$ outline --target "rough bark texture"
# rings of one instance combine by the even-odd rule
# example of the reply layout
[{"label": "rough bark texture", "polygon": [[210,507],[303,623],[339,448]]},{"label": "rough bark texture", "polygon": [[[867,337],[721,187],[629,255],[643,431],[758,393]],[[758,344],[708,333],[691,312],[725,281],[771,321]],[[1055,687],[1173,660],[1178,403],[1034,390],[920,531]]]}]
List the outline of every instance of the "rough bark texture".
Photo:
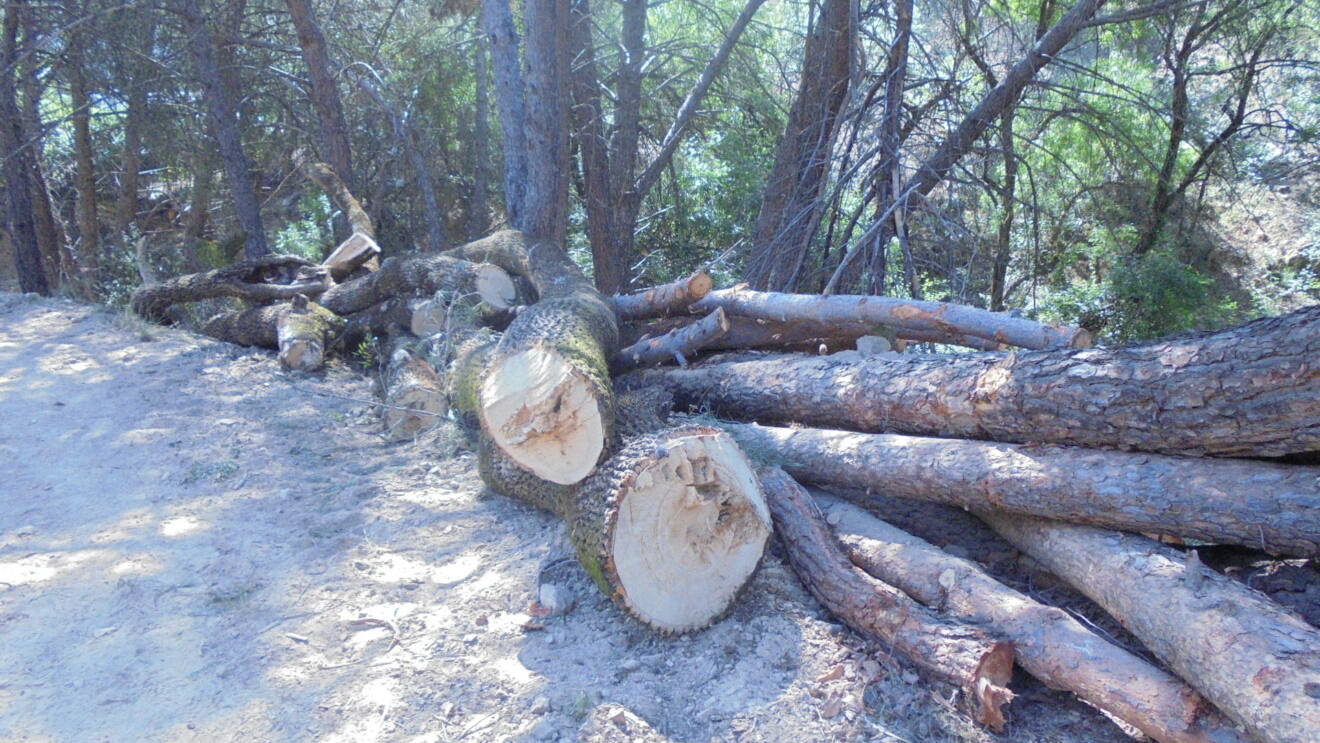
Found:
[{"label": "rough bark texture", "polygon": [[998,582],[970,560],[958,558],[873,516],[857,506],[835,499],[817,498],[851,561],[878,579],[895,586],[927,606],[979,626],[1013,643],[1016,660],[1024,669],[1050,687],[1070,691],[1091,704],[1110,713],[1161,743],[1215,743],[1245,740],[1193,690],[1174,677],[1098,636],[1061,609],[1040,603]]},{"label": "rough bark texture", "polygon": [[631,436],[589,478],[575,485],[554,485],[534,476],[511,460],[484,434],[479,449],[479,470],[490,488],[561,516],[567,524],[580,561],[602,591],[638,620],[662,632],[686,632],[703,628],[723,615],[754,571],[770,532],[770,519],[750,464],[728,436],[714,428],[687,426]]},{"label": "rough bark texture", "polygon": [[[275,349],[280,349],[280,329],[282,324],[290,325],[286,318],[295,310],[292,304],[280,304],[252,308],[245,310],[218,314],[205,322],[199,330],[202,334],[233,344]],[[291,333],[306,337],[319,336],[325,340],[338,332],[340,320],[336,315],[313,303],[309,303],[303,313],[306,317],[292,321],[296,328]],[[322,339],[322,348],[328,342]]]},{"label": "rough bark texture", "polygon": [[140,287],[132,296],[131,305],[134,312],[145,319],[163,322],[168,320],[167,310],[174,304],[221,297],[233,297],[255,302],[266,302],[291,298],[297,295],[315,295],[323,292],[328,284],[328,276],[324,270],[297,256],[270,255],[260,258],[244,261],[225,268],[173,278],[154,285]]},{"label": "rough bark texture", "polygon": [[827,610],[865,638],[884,641],[916,665],[965,690],[976,703],[976,719],[998,731],[1004,722],[1001,706],[1011,700],[1013,694],[1005,688],[1011,676],[1014,650],[1009,643],[993,640],[979,629],[944,618],[920,605],[895,588],[877,580],[850,563],[837,544],[810,495],[779,468],[762,469],[760,478],[776,529],[792,567],[807,588]]},{"label": "rough bark texture", "polygon": [[1262,743],[1314,743],[1320,722],[1320,631],[1255,591],[1185,558],[1181,553],[1140,536],[1025,517],[979,512],[998,532],[1102,606],[1162,660]]},{"label": "rough bark texture", "polygon": [[6,6],[0,52],[0,145],[6,184],[7,211],[15,247],[15,260],[21,291],[46,295],[50,293],[34,223],[29,175],[20,152],[24,140],[21,127],[14,80],[17,56],[17,33],[20,2]]},{"label": "rough bark texture", "polygon": [[690,306],[708,294],[713,289],[713,278],[704,270],[700,270],[683,279],[629,294],[613,296],[608,300],[620,322],[679,314],[687,314]]},{"label": "rough bark texture", "polygon": [[[977,337],[932,331],[926,332],[908,330],[896,331],[880,326],[858,323],[828,325],[812,321],[789,321],[785,322],[734,316],[728,316],[729,330],[723,335],[710,341],[706,346],[706,350],[728,350],[767,349],[816,352],[823,343],[830,351],[853,348],[860,338],[867,335],[892,333],[896,339],[915,343],[926,342],[961,346],[986,351],[1001,350],[1002,346],[992,341]],[[621,342],[629,346],[646,337],[655,337],[693,323],[692,317],[674,317],[654,321],[645,325],[629,324],[621,327]]]},{"label": "rough bark texture", "polygon": [[886,495],[941,502],[968,508],[990,508],[1093,525],[1255,547],[1271,552],[1304,556],[1320,556],[1320,468],[1225,459],[1200,459],[1068,447],[1038,446],[826,430],[764,427],[752,424],[727,424],[727,428],[748,450],[766,452],[797,478],[826,485],[873,490]]},{"label": "rough bark texture", "polygon": [[514,284],[505,271],[494,265],[475,263],[445,255],[394,256],[386,260],[379,270],[357,279],[332,287],[321,296],[320,301],[327,308],[342,315],[358,312],[391,298],[445,291],[502,309],[507,308],[515,298]]},{"label": "rough bark texture", "polygon": [[83,57],[83,49],[87,42],[82,33],[81,24],[74,23],[86,12],[80,0],[65,0],[66,19],[70,24],[67,58],[75,159],[77,195],[75,206],[75,221],[78,231],[76,249],[80,273],[73,282],[78,294],[83,300],[94,301],[98,295],[100,279],[100,232],[97,211],[96,177],[91,129],[91,103]]},{"label": "rough bark texture", "polygon": [[391,354],[384,376],[383,400],[386,405],[381,408],[386,438],[393,441],[409,439],[441,422],[447,413],[448,407],[443,381],[432,364],[407,348],[399,348]]},{"label": "rough bark texture", "polygon": [[796,422],[819,426],[1017,442],[1042,442],[1153,451],[1185,456],[1273,456],[1320,451],[1320,305],[1279,317],[1263,319],[1221,332],[1135,347],[1010,354],[987,354],[850,361],[813,358],[732,363],[685,369],[637,372],[630,384],[664,384],[682,406],[709,406],[720,415],[766,422]]},{"label": "rough bark texture", "polygon": [[723,335],[730,328],[723,309],[717,309],[704,318],[658,337],[640,341],[620,350],[612,362],[612,372],[619,373],[642,367],[657,365],[675,361],[681,365],[686,365],[687,359]]},{"label": "rough bark texture", "polygon": [[279,361],[285,369],[307,372],[317,370],[323,366],[327,346],[344,324],[337,316],[321,307],[311,303],[302,295],[297,295],[276,317],[276,333]]},{"label": "rough bark texture", "polygon": [[564,485],[579,481],[590,472],[603,454],[613,426],[612,393],[607,364],[617,345],[617,327],[612,309],[560,247],[548,241],[534,241],[519,232],[505,231],[445,253],[471,260],[489,260],[529,279],[540,298],[538,302],[521,310],[504,333],[481,385],[479,410],[483,429],[516,463],[547,479]]},{"label": "rough bark texture", "polygon": [[330,60],[324,37],[316,20],[309,0],[286,0],[297,36],[303,59],[309,71],[311,101],[316,112],[320,129],[322,150],[334,173],[347,184],[354,180],[347,129],[341,101],[333,75],[333,66]]},{"label": "rough bark texture", "polygon": [[707,312],[722,306],[729,314],[773,321],[810,321],[828,325],[868,324],[888,326],[898,331],[935,332],[980,337],[994,342],[1034,349],[1090,346],[1090,335],[1082,329],[1047,325],[1026,319],[957,304],[873,296],[839,295],[830,297],[757,291],[741,288],[715,290],[691,306],[694,311]]}]

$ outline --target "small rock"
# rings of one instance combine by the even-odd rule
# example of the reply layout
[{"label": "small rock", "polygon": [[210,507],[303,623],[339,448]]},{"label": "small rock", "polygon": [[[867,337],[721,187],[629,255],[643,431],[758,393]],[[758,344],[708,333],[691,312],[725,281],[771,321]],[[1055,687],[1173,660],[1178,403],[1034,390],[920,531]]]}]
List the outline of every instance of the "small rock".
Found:
[{"label": "small rock", "polygon": [[475,623],[478,626],[484,627],[488,625],[489,619],[486,615],[482,615],[476,618]]},{"label": "small rock", "polygon": [[440,713],[443,718],[448,719],[453,717],[456,710],[454,703],[447,701],[440,706]]},{"label": "small rock", "polygon": [[530,733],[533,738],[537,740],[546,741],[554,740],[558,738],[557,732],[555,731],[553,722],[548,718],[543,718],[532,726]]},{"label": "small rock", "polygon": [[564,586],[554,583],[544,583],[539,587],[538,599],[539,603],[547,612],[547,616],[558,616],[571,611],[575,604],[575,597],[571,591]]},{"label": "small rock", "polygon": [[836,697],[829,700],[822,708],[820,713],[823,718],[830,719],[836,716],[842,711],[843,703],[840,698]]},{"label": "small rock", "polygon": [[918,675],[914,672],[909,670],[903,672],[901,675],[902,680],[907,684],[911,685],[916,684],[919,679]]},{"label": "small rock", "polygon": [[621,665],[621,669],[625,672],[630,672],[638,670],[641,665],[640,661],[634,658],[627,658]]},{"label": "small rock", "polygon": [[551,705],[547,696],[539,696],[533,701],[529,711],[534,715],[543,715],[550,711]]}]

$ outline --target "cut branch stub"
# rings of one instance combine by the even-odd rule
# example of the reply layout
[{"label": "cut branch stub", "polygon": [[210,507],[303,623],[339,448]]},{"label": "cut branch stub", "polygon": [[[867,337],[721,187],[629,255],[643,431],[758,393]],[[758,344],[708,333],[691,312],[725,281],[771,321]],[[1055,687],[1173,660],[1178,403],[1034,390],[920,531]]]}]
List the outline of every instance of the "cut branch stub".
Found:
[{"label": "cut branch stub", "polygon": [[712,277],[703,269],[683,279],[630,294],[611,297],[609,301],[620,321],[666,316],[676,314],[686,314],[691,305],[705,296],[712,290],[714,283]]},{"label": "cut branch stub", "polygon": [[732,438],[715,428],[685,426],[632,437],[589,478],[574,486],[548,484],[515,464],[485,436],[479,449],[482,479],[494,490],[556,513],[569,524],[571,537],[584,568],[602,590],[638,620],[660,631],[679,633],[704,628],[724,614],[757,567],[770,531],[770,516],[752,466]]}]

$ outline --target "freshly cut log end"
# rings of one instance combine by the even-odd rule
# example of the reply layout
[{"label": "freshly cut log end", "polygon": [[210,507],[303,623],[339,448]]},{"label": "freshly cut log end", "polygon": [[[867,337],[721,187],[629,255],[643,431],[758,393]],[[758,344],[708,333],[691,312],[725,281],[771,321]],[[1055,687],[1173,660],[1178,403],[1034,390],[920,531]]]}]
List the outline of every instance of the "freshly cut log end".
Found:
[{"label": "freshly cut log end", "polygon": [[482,263],[475,266],[475,285],[476,291],[482,300],[491,307],[500,310],[506,310],[516,304],[518,295],[517,288],[511,276],[504,270],[492,264]]},{"label": "freshly cut log end", "polygon": [[338,317],[327,310],[309,302],[299,294],[289,306],[280,313],[276,322],[276,332],[279,361],[285,369],[308,372],[321,368],[324,363],[327,340],[342,324]]},{"label": "freshly cut log end", "polygon": [[[751,463],[729,435],[707,427],[687,427],[635,438],[583,485],[580,496],[585,507],[574,528],[574,536],[588,569],[636,619],[660,631],[678,633],[701,629],[722,616],[755,571],[771,531],[771,518]],[[599,518],[592,505],[605,508]],[[596,535],[609,535],[601,543]]]},{"label": "freshly cut log end", "polygon": [[537,476],[558,484],[572,484],[586,477],[599,461],[606,439],[605,425],[597,393],[598,385],[552,346],[537,344],[503,359],[488,372],[480,387],[478,408],[484,428],[501,448],[516,462]]},{"label": "freshly cut log end", "polygon": [[448,406],[443,383],[436,371],[429,362],[407,350],[401,349],[393,353],[388,366],[383,397],[386,405],[382,407],[382,417],[385,427],[385,437],[392,441],[405,440],[433,427],[447,414]]}]

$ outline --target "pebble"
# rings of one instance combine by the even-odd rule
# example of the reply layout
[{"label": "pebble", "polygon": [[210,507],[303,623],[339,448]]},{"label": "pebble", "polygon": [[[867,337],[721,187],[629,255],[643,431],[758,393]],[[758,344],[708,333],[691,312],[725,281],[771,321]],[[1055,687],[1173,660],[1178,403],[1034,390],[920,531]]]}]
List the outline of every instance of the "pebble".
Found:
[{"label": "pebble", "polygon": [[564,586],[554,583],[544,583],[539,587],[538,598],[539,604],[548,612],[548,616],[558,616],[571,611],[575,604],[575,597],[571,591]]},{"label": "pebble", "polygon": [[638,670],[641,665],[640,661],[634,658],[627,658],[621,665],[621,669],[626,672],[630,672]]},{"label": "pebble", "polygon": [[551,705],[547,696],[540,696],[535,698],[530,708],[531,715],[543,715],[551,710]]}]

